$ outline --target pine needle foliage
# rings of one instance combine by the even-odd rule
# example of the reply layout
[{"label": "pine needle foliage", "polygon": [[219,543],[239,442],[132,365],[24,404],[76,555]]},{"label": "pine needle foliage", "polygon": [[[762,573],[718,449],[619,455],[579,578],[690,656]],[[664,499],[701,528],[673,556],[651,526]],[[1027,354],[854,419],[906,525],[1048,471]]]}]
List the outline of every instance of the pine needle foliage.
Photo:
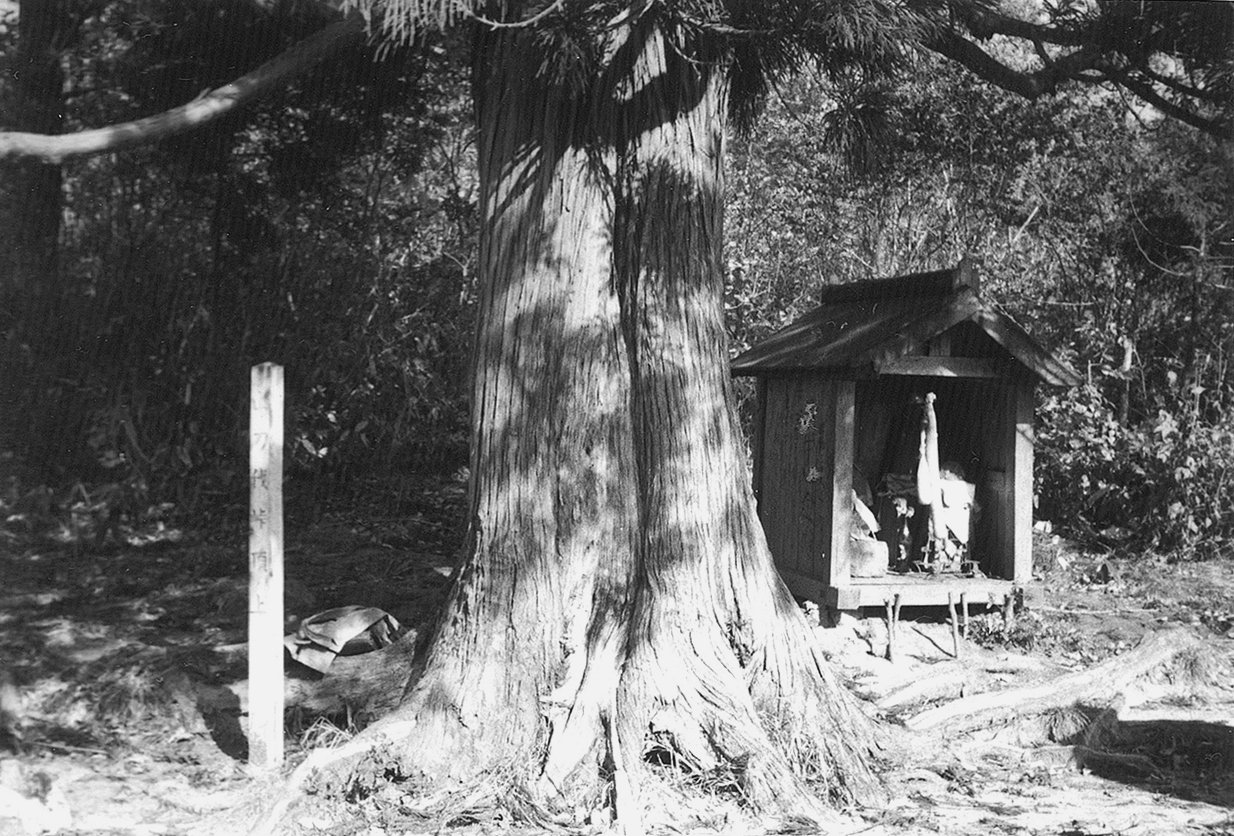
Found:
[{"label": "pine needle foliage", "polygon": [[[778,79],[808,68],[837,80],[859,77],[871,81],[890,77],[908,66],[912,50],[933,23],[899,0],[621,0],[550,0],[546,2],[468,2],[464,0],[347,0],[344,7],[358,10],[383,38],[412,39],[425,29],[446,27],[467,22],[484,27],[533,29],[535,44],[543,56],[539,80],[574,97],[587,90],[603,69],[606,45],[614,29],[636,19],[654,15],[663,31],[675,33],[678,48],[692,60],[723,62],[730,78],[729,112],[739,130],[750,128]],[[854,133],[837,140],[864,160],[870,136],[878,134],[881,115],[869,109],[874,99],[865,99],[865,107],[850,110],[839,124]]]},{"label": "pine needle foliage", "polygon": [[[461,24],[534,30],[536,47],[542,52],[541,81],[573,97],[585,93],[604,69],[606,45],[617,28],[650,15],[692,61],[722,62],[729,76],[729,114],[738,130],[749,130],[779,80],[810,68],[836,85],[836,108],[828,120],[826,140],[854,169],[868,173],[877,168],[880,147],[892,128],[888,116],[892,103],[888,93],[896,77],[911,71],[915,53],[937,51],[985,80],[1029,98],[1052,93],[1067,83],[1119,85],[1168,115],[1217,136],[1234,137],[1234,3],[1149,0],[1057,0],[1039,6],[986,0],[342,0],[344,8],[358,10],[385,39],[408,40],[427,29],[442,29]],[[1019,58],[1007,61],[1006,42],[1020,43]]]}]

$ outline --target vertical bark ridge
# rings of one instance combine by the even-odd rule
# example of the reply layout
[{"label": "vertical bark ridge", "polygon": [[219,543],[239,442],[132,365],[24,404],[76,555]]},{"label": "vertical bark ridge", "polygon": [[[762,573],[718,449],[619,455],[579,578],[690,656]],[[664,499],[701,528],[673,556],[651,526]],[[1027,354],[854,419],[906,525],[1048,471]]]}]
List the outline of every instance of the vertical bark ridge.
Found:
[{"label": "vertical bark ridge", "polygon": [[[415,716],[419,728],[404,757],[410,769],[462,778],[484,772],[514,754],[524,775],[546,738],[545,714],[554,725],[578,700],[567,691],[604,685],[584,662],[606,654],[616,660],[610,633],[590,626],[623,605],[632,551],[632,500],[624,490],[632,457],[623,343],[616,335],[618,308],[613,294],[608,254],[611,205],[595,178],[589,153],[573,140],[586,103],[568,97],[546,98],[533,82],[540,60],[526,33],[504,32],[486,37],[477,82],[482,211],[488,219],[480,249],[481,290],[473,403],[471,518],[464,562],[418,678],[412,682],[399,716]],[[594,710],[583,724],[597,738],[600,722]]]},{"label": "vertical bark ridge", "polygon": [[635,443],[644,513],[640,577],[620,705],[626,740],[637,740],[645,722],[688,762],[705,769],[719,759],[742,767],[745,792],[756,805],[819,818],[822,811],[763,731],[738,661],[725,642],[733,607],[722,582],[722,568],[736,561],[736,540],[723,536],[738,452],[731,417],[715,412],[727,410],[723,332],[719,314],[722,176],[723,82],[717,66],[685,62],[655,26],[633,31],[629,99],[650,115],[649,129],[624,139],[619,208],[627,220],[617,266],[626,336],[630,342]]},{"label": "vertical bark ridge", "polygon": [[[630,73],[630,99],[651,114],[646,131],[627,138],[619,182],[626,191],[618,199],[618,282],[623,288],[623,329],[631,346],[634,430],[644,514],[640,581],[622,693],[626,738],[639,739],[639,724],[647,723],[701,769],[718,759],[741,766],[746,795],[759,807],[820,820],[827,816],[786,755],[785,739],[814,738],[818,731],[801,721],[823,719],[822,702],[833,703],[843,720],[864,723],[847,694],[832,677],[806,678],[807,669],[818,664],[808,629],[775,571],[753,508],[726,364],[727,342],[722,319],[722,142],[725,87],[719,65],[704,58],[687,62],[659,29],[632,37],[642,47]],[[828,786],[868,790],[863,752],[841,758]],[[745,666],[771,659],[786,678],[785,690],[776,693],[765,677]],[[774,696],[788,698],[793,695],[819,706],[818,712],[791,713]],[[766,726],[786,725],[774,741]],[[851,735],[841,728],[836,746]]]}]

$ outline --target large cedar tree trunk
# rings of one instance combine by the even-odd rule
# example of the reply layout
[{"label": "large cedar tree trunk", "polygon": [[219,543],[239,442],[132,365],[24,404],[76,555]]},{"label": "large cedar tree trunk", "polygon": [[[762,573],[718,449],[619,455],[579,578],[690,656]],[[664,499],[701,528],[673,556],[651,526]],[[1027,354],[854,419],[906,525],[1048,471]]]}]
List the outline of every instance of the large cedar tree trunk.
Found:
[{"label": "large cedar tree trunk", "polygon": [[553,84],[543,74],[544,53],[523,30],[501,30],[482,39],[476,85],[482,190],[481,299],[475,370],[470,528],[464,562],[436,633],[391,725],[412,721],[410,737],[394,754],[398,771],[437,782],[500,774],[525,783],[543,800],[603,792],[611,777],[619,816],[636,811],[647,752],[658,749],[694,770],[735,770],[747,797],[761,810],[822,818],[820,795],[839,802],[873,800],[881,790],[869,767],[877,733],[819,654],[808,624],[775,572],[755,511],[732,397],[721,308],[722,180],[725,92],[722,61],[646,18],[612,34],[602,73],[587,85]]}]

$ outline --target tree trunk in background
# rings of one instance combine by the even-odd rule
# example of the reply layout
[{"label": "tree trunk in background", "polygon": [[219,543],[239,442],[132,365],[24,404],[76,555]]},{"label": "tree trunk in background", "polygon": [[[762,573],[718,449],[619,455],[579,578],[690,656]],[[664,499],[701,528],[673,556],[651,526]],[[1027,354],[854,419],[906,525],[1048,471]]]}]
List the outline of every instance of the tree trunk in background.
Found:
[{"label": "tree trunk in background", "polygon": [[[38,301],[49,302],[58,291],[58,247],[63,199],[60,165],[31,161],[9,161],[0,166],[0,176],[5,183],[2,194],[6,205],[1,208],[7,231],[0,257],[0,299],[25,307]],[[8,128],[47,134],[60,134],[63,123],[63,77],[59,51],[70,23],[65,0],[24,0],[20,6],[17,55],[13,68],[12,94],[14,98]]]},{"label": "tree trunk in background", "polygon": [[603,74],[578,95],[537,78],[543,53],[525,32],[506,30],[486,36],[476,80],[482,190],[481,301],[474,386],[471,521],[464,563],[433,640],[393,722],[415,720],[394,766],[406,774],[465,781],[500,770],[514,781],[533,781],[540,801],[600,799],[611,775],[619,817],[635,812],[649,745],[698,770],[733,770],[756,808],[822,820],[827,812],[803,777],[818,780],[832,800],[869,801],[881,793],[869,765],[877,744],[874,727],[828,670],[804,617],[776,573],[755,512],[731,391],[721,305],[722,181],[725,87],[718,60],[645,19],[615,31]]}]

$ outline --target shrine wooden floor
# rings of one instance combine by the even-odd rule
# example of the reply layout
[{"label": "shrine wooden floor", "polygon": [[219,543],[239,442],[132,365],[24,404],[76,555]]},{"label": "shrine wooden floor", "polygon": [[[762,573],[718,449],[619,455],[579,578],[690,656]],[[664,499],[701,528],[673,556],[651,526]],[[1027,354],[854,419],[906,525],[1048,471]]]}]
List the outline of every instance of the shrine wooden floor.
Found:
[{"label": "shrine wooden floor", "polygon": [[980,577],[964,577],[956,574],[890,573],[880,578],[853,578],[848,584],[824,587],[824,604],[840,611],[884,605],[899,596],[900,606],[946,606],[950,600],[958,605],[962,596],[969,606],[982,605],[1002,607],[1008,597],[1013,595],[1016,585],[1013,581]]},{"label": "shrine wooden floor", "polygon": [[964,577],[957,574],[891,573],[875,578],[854,578],[844,584],[830,585],[823,581],[781,569],[780,573],[794,595],[834,610],[856,610],[865,607],[883,607],[898,595],[900,606],[947,606],[950,600],[959,606],[962,596],[969,606],[1002,606],[1021,584],[1008,580],[983,577]]}]

